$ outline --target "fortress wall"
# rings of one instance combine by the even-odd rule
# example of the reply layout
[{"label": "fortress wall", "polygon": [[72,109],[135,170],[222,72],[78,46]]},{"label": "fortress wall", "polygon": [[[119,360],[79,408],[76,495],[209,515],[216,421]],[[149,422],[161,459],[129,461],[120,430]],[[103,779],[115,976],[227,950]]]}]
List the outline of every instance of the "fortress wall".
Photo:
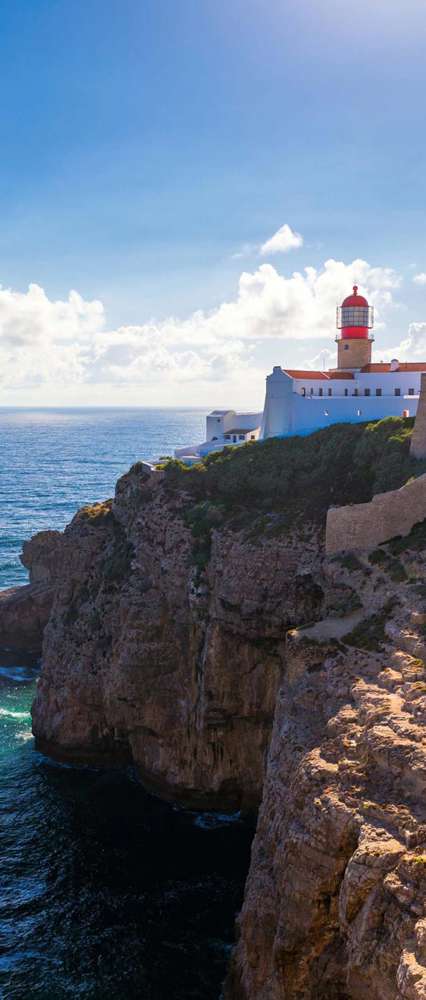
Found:
[{"label": "fortress wall", "polygon": [[328,555],[350,550],[365,550],[372,549],[398,535],[406,536],[415,524],[426,518],[426,474],[410,482],[399,490],[391,491],[374,496],[371,502],[329,509],[327,516],[326,533],[326,551]]}]

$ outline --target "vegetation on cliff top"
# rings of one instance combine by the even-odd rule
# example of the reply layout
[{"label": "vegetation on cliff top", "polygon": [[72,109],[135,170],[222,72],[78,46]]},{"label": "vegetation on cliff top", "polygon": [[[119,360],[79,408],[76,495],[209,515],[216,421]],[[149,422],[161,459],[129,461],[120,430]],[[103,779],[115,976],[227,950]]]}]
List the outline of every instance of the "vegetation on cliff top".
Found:
[{"label": "vegetation on cliff top", "polygon": [[112,500],[107,500],[107,501],[95,503],[87,505],[77,512],[75,519],[81,522],[85,521],[92,527],[104,526],[106,522],[110,522],[113,518],[112,511]]},{"label": "vegetation on cliff top", "polygon": [[410,457],[409,446],[414,422],[412,418],[391,417],[379,421],[361,424],[337,424],[304,437],[275,438],[262,442],[254,442],[235,449],[227,448],[218,453],[212,453],[195,466],[189,467],[172,459],[162,465],[166,472],[166,481],[170,489],[184,489],[193,496],[195,502],[210,502],[226,513],[276,511],[285,512],[287,525],[298,520],[324,521],[329,506],[369,501],[374,494],[401,487],[411,477],[426,472],[426,462],[419,462]]}]

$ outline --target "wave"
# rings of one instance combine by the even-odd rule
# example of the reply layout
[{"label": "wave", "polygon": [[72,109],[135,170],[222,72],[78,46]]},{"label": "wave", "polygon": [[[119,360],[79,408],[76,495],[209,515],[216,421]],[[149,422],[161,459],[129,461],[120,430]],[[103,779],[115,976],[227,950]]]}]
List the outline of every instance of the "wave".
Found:
[{"label": "wave", "polygon": [[30,712],[26,711],[15,711],[0,707],[0,717],[4,717],[19,720],[28,719],[28,721],[31,717]]}]

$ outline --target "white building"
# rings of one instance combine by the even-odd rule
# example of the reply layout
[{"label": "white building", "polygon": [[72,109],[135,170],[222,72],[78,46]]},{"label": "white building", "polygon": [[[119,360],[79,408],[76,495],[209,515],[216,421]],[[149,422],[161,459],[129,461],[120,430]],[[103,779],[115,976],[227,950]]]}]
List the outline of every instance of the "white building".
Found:
[{"label": "white building", "polygon": [[215,410],[206,417],[206,442],[175,450],[175,456],[190,463],[198,461],[202,457],[215,450],[221,451],[225,446],[235,446],[259,439],[263,414],[262,412],[254,413],[239,413],[234,410]]},{"label": "white building", "polygon": [[335,423],[368,421],[390,416],[415,416],[420,392],[421,373],[426,371],[426,362],[399,362],[396,358],[390,362],[371,363],[373,310],[354,285],[353,294],[347,297],[337,311],[337,325],[342,334],[337,336],[337,368],[326,371],[296,370],[276,366],[266,380],[266,395],[263,413],[238,413],[233,410],[213,411],[206,419],[206,442],[175,451],[176,457],[193,462],[214,450],[219,450],[226,446],[236,446],[252,440],[308,434]]}]

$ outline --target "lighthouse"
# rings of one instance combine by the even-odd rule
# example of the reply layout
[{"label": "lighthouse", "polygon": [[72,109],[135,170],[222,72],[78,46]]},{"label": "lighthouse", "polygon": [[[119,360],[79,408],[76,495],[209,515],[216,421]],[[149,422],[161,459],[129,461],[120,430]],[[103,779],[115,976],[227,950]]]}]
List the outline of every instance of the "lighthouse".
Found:
[{"label": "lighthouse", "polygon": [[372,343],[375,337],[370,332],[374,324],[373,307],[369,306],[367,299],[363,296],[358,294],[358,285],[353,285],[353,294],[345,298],[341,306],[337,308],[337,327],[341,334],[336,337],[338,348],[338,370],[349,370],[360,369],[371,363]]}]

